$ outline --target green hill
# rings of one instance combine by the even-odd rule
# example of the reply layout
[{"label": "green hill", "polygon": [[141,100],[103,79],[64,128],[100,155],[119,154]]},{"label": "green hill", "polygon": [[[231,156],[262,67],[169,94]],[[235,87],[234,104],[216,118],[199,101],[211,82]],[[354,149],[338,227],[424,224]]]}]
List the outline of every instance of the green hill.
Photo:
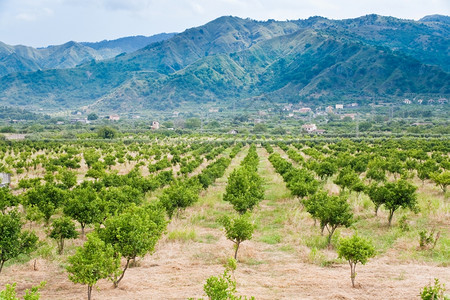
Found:
[{"label": "green hill", "polygon": [[168,109],[184,101],[198,103],[237,100],[243,102],[256,97],[272,101],[319,101],[342,98],[359,100],[378,98],[393,100],[409,95],[448,96],[450,92],[450,80],[448,55],[449,45],[447,16],[427,17],[419,21],[405,20],[375,15],[369,15],[360,18],[345,20],[329,20],[318,16],[304,20],[280,22],[271,20],[263,22],[233,17],[222,17],[199,27],[189,29],[166,40],[154,43],[133,53],[120,55],[107,61],[93,61],[72,69],[43,71],[25,74],[10,74],[0,79],[0,99],[9,105],[17,105],[32,108],[57,109],[87,107],[104,111],[129,111],[145,109]]}]

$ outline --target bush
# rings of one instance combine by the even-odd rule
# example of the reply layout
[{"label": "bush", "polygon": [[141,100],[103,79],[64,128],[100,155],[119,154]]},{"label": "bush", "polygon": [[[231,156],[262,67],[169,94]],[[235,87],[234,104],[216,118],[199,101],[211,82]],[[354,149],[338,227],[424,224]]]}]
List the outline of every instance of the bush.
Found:
[{"label": "bush", "polygon": [[431,284],[427,286],[424,287],[419,295],[420,296],[422,300],[450,300],[449,296],[445,295],[446,287],[445,289],[445,284],[440,285],[439,279],[435,278],[434,281],[434,285],[432,286]]}]

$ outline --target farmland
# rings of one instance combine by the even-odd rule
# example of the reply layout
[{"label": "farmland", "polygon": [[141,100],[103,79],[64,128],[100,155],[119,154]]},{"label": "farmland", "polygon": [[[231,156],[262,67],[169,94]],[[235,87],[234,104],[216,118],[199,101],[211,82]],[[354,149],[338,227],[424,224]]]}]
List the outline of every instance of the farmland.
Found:
[{"label": "farmland", "polygon": [[[2,216],[17,214],[23,231],[33,232],[39,239],[34,245],[5,261],[0,276],[0,285],[17,283],[16,290],[19,295],[43,281],[47,282],[40,291],[42,299],[86,299],[86,285],[75,284],[69,278],[78,251],[94,236],[106,247],[110,244],[122,270],[126,270],[116,288],[107,275],[95,282],[92,299],[168,299],[207,298],[203,287],[210,276],[221,276],[230,257],[237,253],[236,269],[231,271],[231,280],[236,282],[236,295],[253,296],[257,299],[417,299],[422,288],[437,278],[449,287],[450,239],[450,206],[447,188],[449,177],[449,140],[419,138],[354,140],[346,139],[335,141],[320,139],[296,140],[232,140],[189,137],[140,142],[126,141],[98,141],[2,142],[1,147],[0,166],[3,172],[12,174],[11,190],[3,188],[1,198]],[[126,217],[142,215],[150,218],[157,227],[150,227],[153,234],[144,239],[155,242],[128,255],[117,235],[111,240],[108,236],[109,229]],[[356,269],[355,288],[351,286],[349,262],[338,255],[340,241],[357,233],[372,244],[375,253],[365,265],[359,264]],[[252,233],[242,240],[237,250],[224,228],[223,218],[238,218],[242,216],[251,223]],[[76,227],[77,237],[67,239],[59,255],[58,239],[50,237],[55,221],[67,216]],[[340,211],[345,211],[345,217],[335,220]],[[334,210],[337,202],[343,209]]]}]

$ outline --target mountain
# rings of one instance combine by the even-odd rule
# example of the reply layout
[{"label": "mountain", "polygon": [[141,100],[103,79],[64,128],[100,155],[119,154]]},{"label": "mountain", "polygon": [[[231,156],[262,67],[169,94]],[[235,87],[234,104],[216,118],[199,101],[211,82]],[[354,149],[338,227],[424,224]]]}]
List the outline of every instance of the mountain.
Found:
[{"label": "mountain", "polygon": [[88,42],[79,43],[72,41],[66,43],[62,45],[51,46],[44,48],[36,48],[19,45],[20,46],[11,46],[0,42],[0,77],[10,73],[25,72],[30,72],[39,70],[52,69],[72,68],[82,63],[88,62],[92,60],[100,60],[112,58],[123,53],[131,53],[152,43],[162,41],[170,38],[176,34],[172,33],[163,33],[149,37],[143,36],[138,36],[126,37],[115,40],[106,40],[94,43],[86,43]]},{"label": "mountain", "polygon": [[10,74],[0,78],[0,100],[8,104],[32,108],[59,109],[87,108],[105,111],[124,111],[148,109],[171,109],[183,102],[203,103],[211,101],[239,101],[240,105],[257,98],[269,101],[318,101],[342,99],[368,101],[379,98],[390,102],[404,96],[448,97],[450,93],[449,31],[448,16],[430,16],[417,21],[374,15],[368,15],[359,18],[343,20],[331,20],[320,17],[282,22],[271,20],[265,22],[233,17],[221,17],[202,26],[189,29],[168,39],[153,43],[132,53],[122,54],[105,61],[92,61],[71,69],[55,70]]}]

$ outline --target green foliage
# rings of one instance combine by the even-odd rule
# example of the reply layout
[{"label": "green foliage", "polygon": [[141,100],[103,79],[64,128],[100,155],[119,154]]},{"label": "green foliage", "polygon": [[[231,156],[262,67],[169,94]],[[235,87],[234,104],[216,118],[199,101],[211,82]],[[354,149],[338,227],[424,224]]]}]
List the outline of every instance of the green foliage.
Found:
[{"label": "green foliage", "polygon": [[235,244],[235,251],[234,258],[237,259],[237,255],[239,247],[242,242],[246,240],[251,240],[255,226],[251,222],[249,218],[249,214],[243,214],[233,217],[225,216],[218,220],[224,226],[226,237]]},{"label": "green foliage", "polygon": [[445,294],[446,288],[445,289],[445,284],[440,283],[438,278],[434,278],[434,285],[430,284],[424,287],[419,295],[420,296],[422,300],[449,300],[450,298],[450,297]]},{"label": "green foliage", "polygon": [[97,132],[98,137],[104,139],[112,139],[116,137],[117,137],[117,131],[114,129],[110,127],[105,126],[100,128],[99,128]]},{"label": "green foliage", "polygon": [[107,216],[107,209],[106,205],[98,196],[95,190],[91,187],[78,187],[71,191],[67,200],[63,208],[64,214],[70,217],[80,223],[82,231],[82,235],[84,235],[84,230],[87,225],[99,223]]},{"label": "green foliage", "polygon": [[258,174],[249,170],[245,168],[238,168],[233,171],[228,178],[228,182],[225,193],[223,197],[224,201],[227,201],[231,203],[236,211],[242,214],[248,211],[253,209],[263,198],[264,194],[262,186],[262,181]]},{"label": "green foliage", "polygon": [[179,210],[183,210],[191,205],[197,201],[199,197],[200,185],[197,180],[185,179],[178,179],[173,182],[168,188],[164,189],[162,194],[159,198],[160,202],[166,210],[169,217],[171,219],[175,211]]},{"label": "green foliage", "polygon": [[185,123],[185,127],[189,129],[195,129],[200,128],[201,124],[201,120],[197,118],[189,118],[191,119],[187,119]]},{"label": "green foliage", "polygon": [[62,254],[64,249],[64,241],[67,239],[74,239],[78,237],[78,233],[75,228],[75,225],[71,219],[67,217],[62,217],[55,219],[52,223],[52,228],[50,232],[49,237],[56,240],[58,245],[58,250],[59,254]]},{"label": "green foliage", "polygon": [[375,256],[375,250],[371,242],[361,237],[355,234],[351,237],[339,239],[339,245],[337,250],[339,258],[343,258],[347,260],[351,267],[351,274],[352,286],[355,287],[354,281],[356,276],[356,271],[355,271],[357,263],[366,264],[369,258]]},{"label": "green foliage", "polygon": [[22,231],[22,223],[19,215],[16,211],[12,211],[6,214],[0,213],[0,274],[5,262],[14,258],[15,258],[21,254],[26,254],[35,250],[37,245],[38,237],[33,232],[27,231]]},{"label": "green foliage", "polygon": [[12,206],[15,206],[18,202],[17,197],[13,195],[8,187],[3,187],[1,188],[0,189],[0,211],[4,213],[6,209]]},{"label": "green foliage", "polygon": [[96,234],[87,234],[87,240],[82,247],[77,248],[76,253],[68,258],[69,266],[66,268],[69,274],[69,278],[72,282],[77,283],[88,285],[88,299],[91,299],[92,288],[98,281],[98,280],[107,278],[120,269],[120,257],[116,255],[112,246],[104,242]]},{"label": "green foliage", "polygon": [[101,239],[107,244],[112,246],[114,250],[115,256],[123,256],[126,260],[126,265],[122,272],[116,272],[113,279],[114,285],[117,287],[129,265],[130,260],[134,259],[139,256],[143,257],[147,254],[153,252],[157,242],[165,230],[167,225],[164,209],[157,203],[152,204],[142,207],[131,206],[119,215],[110,217],[104,222],[104,227],[98,227],[96,231]]},{"label": "green foliage", "polygon": [[319,220],[322,230],[326,228],[329,234],[328,237],[328,244],[330,244],[332,236],[336,229],[340,226],[349,227],[354,222],[353,217],[353,213],[350,206],[344,197],[330,196],[325,192],[318,192],[308,199],[303,201],[306,209],[311,215],[315,219]]},{"label": "green foliage", "polygon": [[96,120],[98,119],[98,115],[95,113],[90,113],[89,115],[88,113],[87,119],[91,121]]},{"label": "green foliage", "polygon": [[66,169],[66,170],[61,171],[59,175],[59,178],[66,189],[69,189],[73,187],[77,184],[77,179],[76,172],[71,171]]},{"label": "green foliage", "polygon": [[388,220],[390,226],[394,212],[401,207],[405,209],[410,209],[414,211],[418,211],[417,202],[417,196],[415,192],[417,188],[405,180],[402,179],[395,182],[390,182],[385,184],[386,189],[388,190],[388,194],[386,200],[384,204],[389,211],[389,215]]},{"label": "green foliage", "polygon": [[[11,284],[13,285],[6,284],[5,289],[5,290],[0,291],[0,300],[17,300],[21,299],[17,297],[16,292],[16,283]],[[39,286],[34,286],[30,289],[25,290],[25,295],[23,296],[23,300],[39,300],[40,298],[40,294],[38,291],[43,288],[46,284],[45,280],[38,285]]]},{"label": "green foliage", "polygon": [[431,174],[431,178],[434,182],[435,184],[441,188],[444,194],[446,193],[447,186],[450,185],[450,171],[448,170],[445,171],[441,173],[435,173]]},{"label": "green foliage", "polygon": [[33,205],[37,207],[42,213],[47,224],[48,224],[51,217],[55,212],[56,209],[61,206],[64,202],[66,197],[66,193],[62,190],[58,188],[52,184],[48,183],[44,185],[37,185],[26,192],[25,196],[25,200],[27,205]]},{"label": "green foliage", "polygon": [[433,228],[429,233],[428,231],[424,229],[419,232],[419,238],[420,236],[419,244],[421,249],[431,249],[435,248],[440,236],[440,231],[438,231],[435,235],[435,231]]}]

